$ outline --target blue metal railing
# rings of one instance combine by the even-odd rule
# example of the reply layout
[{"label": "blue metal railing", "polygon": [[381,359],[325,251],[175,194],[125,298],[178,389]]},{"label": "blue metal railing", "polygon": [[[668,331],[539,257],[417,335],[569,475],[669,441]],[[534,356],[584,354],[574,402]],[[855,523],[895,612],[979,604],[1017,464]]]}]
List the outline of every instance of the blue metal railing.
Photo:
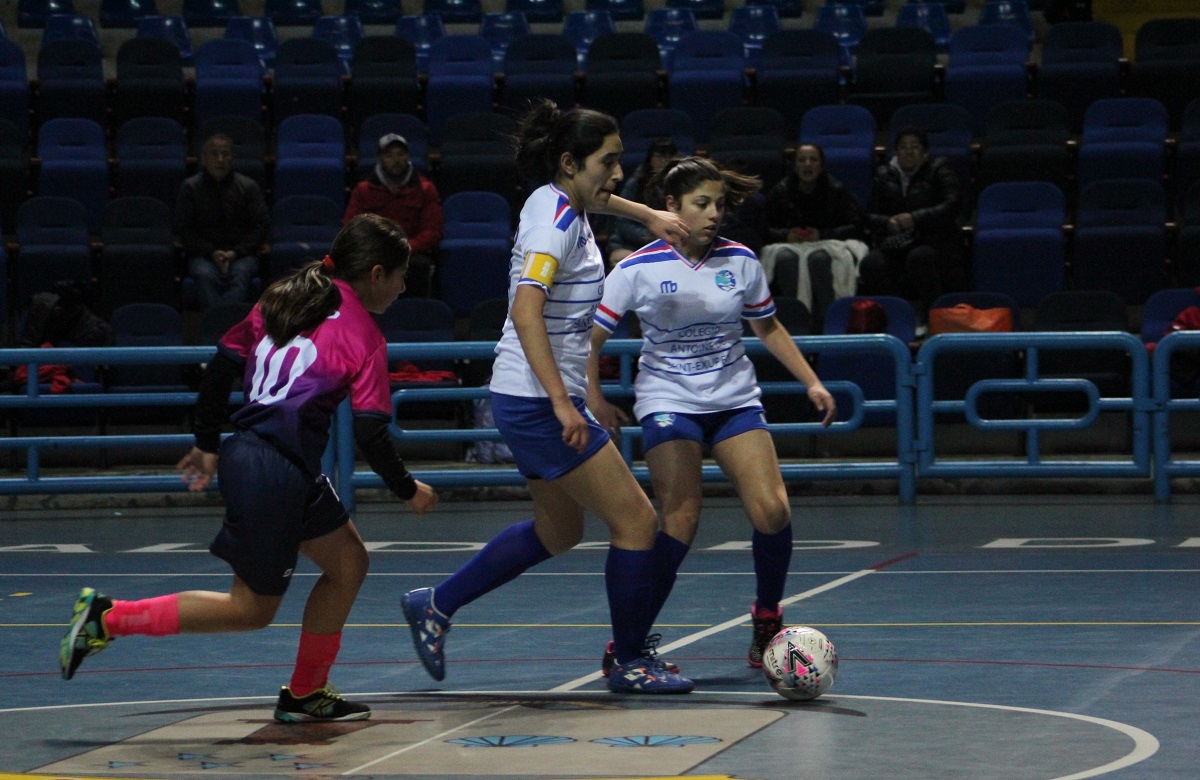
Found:
[{"label": "blue metal railing", "polygon": [[[885,412],[894,417],[895,458],[837,459],[783,463],[784,479],[896,479],[901,502],[915,501],[917,477],[1045,477],[1152,478],[1155,498],[1169,501],[1171,476],[1200,476],[1200,461],[1175,457],[1169,433],[1171,413],[1200,410],[1200,399],[1170,398],[1170,355],[1179,349],[1200,349],[1200,331],[1167,336],[1151,356],[1134,336],[1126,333],[1060,333],[948,334],[928,339],[913,360],[907,345],[887,335],[801,337],[795,340],[806,354],[846,353],[880,355],[879,370],[893,375],[895,392],[890,399],[866,399],[860,386],[850,381],[826,381],[829,390],[852,404],[829,430],[816,423],[771,424],[774,436],[846,436],[861,428],[868,413]],[[0,350],[0,366],[27,366],[30,376],[16,394],[0,396],[0,414],[12,415],[35,410],[159,406],[187,407],[194,403],[195,392],[50,394],[40,391],[35,376],[40,365],[196,365],[212,358],[213,347],[173,348],[40,349]],[[51,450],[170,446],[184,451],[193,441],[189,434],[18,436],[0,438],[0,451],[25,453],[25,473],[0,479],[0,494],[136,492],[159,492],[185,489],[175,475],[131,475],[43,476],[40,455]],[[1113,350],[1125,353],[1129,364],[1129,395],[1107,398],[1087,379],[1044,378],[1039,370],[1041,354],[1048,351]],[[486,389],[470,387],[426,388],[408,387],[395,391],[392,433],[404,443],[499,441],[495,428],[414,429],[401,427],[407,405],[415,403],[464,403],[486,396]],[[1130,417],[1130,450],[1089,459],[1047,458],[1042,454],[1042,432],[1082,430],[1094,425],[1102,412],[1124,412]],[[938,400],[934,363],[940,357],[951,360],[955,352],[1018,352],[1025,358],[1022,376],[977,380],[960,399]],[[1018,432],[1024,439],[1024,458],[938,458],[936,437],[938,417],[947,414],[959,415],[976,430]],[[989,419],[978,411],[980,397],[993,394],[1024,394],[1067,391],[1086,398],[1086,411],[1074,417]],[[329,450],[322,461],[352,508],[355,489],[383,487],[374,473],[357,471],[350,411],[345,403],[334,419]],[[524,484],[524,480],[512,466],[419,469],[415,476],[439,488]],[[495,344],[478,342],[388,345],[390,359],[427,360],[491,360]],[[632,395],[633,364],[641,342],[613,339],[604,352],[620,357],[619,379],[605,384],[605,393],[614,400]],[[764,395],[804,395],[798,382],[764,382]],[[623,427],[620,448],[631,464],[640,427]],[[705,465],[702,477],[709,482],[724,479],[716,465]],[[757,339],[745,340],[750,355],[766,353]],[[649,479],[645,466],[633,464],[635,477]],[[240,393],[231,393],[231,403],[240,401]]]}]

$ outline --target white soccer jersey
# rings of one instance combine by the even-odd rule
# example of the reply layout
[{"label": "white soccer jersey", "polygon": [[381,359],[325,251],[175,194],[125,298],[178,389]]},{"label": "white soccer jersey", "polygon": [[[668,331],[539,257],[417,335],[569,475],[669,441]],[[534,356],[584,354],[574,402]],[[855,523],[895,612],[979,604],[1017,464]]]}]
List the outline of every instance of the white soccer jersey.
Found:
[{"label": "white soccer jersey", "polygon": [[[604,264],[585,213],[577,213],[570,207],[567,195],[553,185],[545,185],[533,192],[523,206],[510,266],[509,306],[518,286],[528,284],[539,286],[548,294],[544,315],[552,351],[568,392],[579,397],[586,396],[586,373],[590,336],[595,310],[604,291]],[[491,387],[496,392],[518,396],[547,397],[547,393],[534,374],[525,356],[510,316],[506,321],[496,351]]]},{"label": "white soccer jersey", "polygon": [[760,394],[754,369],[742,345],[742,319],[773,317],[776,310],[759,259],[744,245],[718,237],[705,258],[695,264],[663,241],[655,241],[625,258],[609,275],[603,299],[596,313],[596,323],[611,333],[629,309],[637,313],[643,334],[634,412],[638,419],[657,412],[706,413],[759,405]]}]

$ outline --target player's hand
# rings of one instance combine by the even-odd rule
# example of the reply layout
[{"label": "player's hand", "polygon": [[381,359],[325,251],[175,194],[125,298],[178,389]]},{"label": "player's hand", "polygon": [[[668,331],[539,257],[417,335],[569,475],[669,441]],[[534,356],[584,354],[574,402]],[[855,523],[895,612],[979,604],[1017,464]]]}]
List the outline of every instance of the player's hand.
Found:
[{"label": "player's hand", "polygon": [[615,439],[620,439],[620,425],[630,422],[630,417],[624,410],[608,402],[599,394],[589,394],[588,407],[599,424]]},{"label": "player's hand", "polygon": [[218,460],[218,454],[205,452],[194,446],[178,463],[176,467],[182,472],[181,477],[182,481],[186,483],[190,492],[201,492],[209,487],[217,470]]},{"label": "player's hand", "polygon": [[822,426],[829,427],[836,418],[837,413],[835,399],[821,383],[817,382],[808,387],[807,392],[808,397],[818,411],[823,413]]},{"label": "player's hand", "polygon": [[589,425],[587,421],[569,398],[562,401],[553,403],[555,415],[563,427],[562,439],[565,444],[577,452],[582,453],[586,448],[590,439]]},{"label": "player's hand", "polygon": [[663,210],[655,210],[651,219],[646,225],[647,229],[655,236],[673,245],[681,245],[690,233],[686,223],[677,215],[671,212]]},{"label": "player's hand", "polygon": [[418,480],[416,481],[417,491],[413,497],[406,501],[417,516],[423,516],[429,511],[436,508],[439,499],[437,494],[432,487]]}]

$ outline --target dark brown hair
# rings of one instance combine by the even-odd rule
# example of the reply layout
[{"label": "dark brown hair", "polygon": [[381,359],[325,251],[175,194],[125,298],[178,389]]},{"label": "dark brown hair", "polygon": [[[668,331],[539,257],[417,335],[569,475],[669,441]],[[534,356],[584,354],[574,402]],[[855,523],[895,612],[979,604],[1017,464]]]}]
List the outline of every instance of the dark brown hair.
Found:
[{"label": "dark brown hair", "polygon": [[579,108],[562,111],[549,99],[534,104],[521,121],[515,141],[517,147],[516,158],[519,171],[525,179],[544,183],[554,181],[559,169],[561,155],[567,151],[581,168],[585,159],[602,146],[605,138],[620,131],[616,120],[609,115],[589,109]]},{"label": "dark brown hair", "polygon": [[725,187],[727,207],[731,209],[736,208],[748,197],[761,189],[762,185],[760,177],[743,174],[733,170],[719,167],[713,160],[692,156],[673,160],[666,164],[663,168],[652,180],[650,186],[661,193],[662,197],[671,196],[678,202],[688,193],[694,190],[706,181],[721,181]]},{"label": "dark brown hair", "polygon": [[334,239],[329,255],[329,264],[320,260],[309,263],[270,285],[262,295],[259,303],[267,334],[277,346],[287,343],[299,334],[316,327],[341,306],[341,291],[332,281],[336,278],[352,283],[366,277],[374,266],[379,265],[389,274],[398,268],[406,269],[411,252],[409,243],[402,230],[392,221],[374,214],[360,214],[347,223]]}]

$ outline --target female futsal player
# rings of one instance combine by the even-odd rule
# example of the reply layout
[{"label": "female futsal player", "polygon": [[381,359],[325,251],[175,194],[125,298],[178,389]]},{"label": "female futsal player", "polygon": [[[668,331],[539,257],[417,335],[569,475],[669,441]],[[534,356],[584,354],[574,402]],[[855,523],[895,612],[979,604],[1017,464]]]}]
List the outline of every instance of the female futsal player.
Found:
[{"label": "female futsal player", "polygon": [[[768,350],[807,388],[807,394],[828,427],[836,416],[835,402],[778,320],[759,259],[747,247],[718,236],[723,215],[760,186],[759,179],[720,169],[710,160],[692,157],[671,162],[660,171],[656,184],[665,196],[667,209],[688,224],[688,237],[677,247],[655,240],[619,263],[609,275],[591,336],[588,405],[604,428],[614,430],[627,415],[604,400],[599,383],[599,352],[627,310],[638,314],[644,338],[639,363],[634,411],[642,426],[645,455],[664,525],[655,540],[654,616],[665,602],[697,530],[702,502],[701,463],[707,447],[740,496],[753,528],[752,546],[758,593],[750,612],[755,630],[747,659],[752,666],[760,666],[764,647],[782,627],[781,599],[793,547],[789,504],[772,438],[766,428],[755,371],[741,341],[743,317]],[[601,671],[613,669],[610,651],[606,651]]]},{"label": "female futsal player", "polygon": [[685,235],[682,222],[672,215],[613,196],[622,178],[619,160],[623,149],[614,118],[585,108],[562,112],[547,100],[533,107],[523,120],[517,138],[517,162],[526,179],[549,182],[534,191],[523,206],[511,263],[510,306],[493,369],[491,392],[494,419],[528,484],[533,502],[533,518],[502,531],[459,570],[434,588],[412,590],[401,599],[418,655],[429,674],[439,681],[445,676],[444,643],[455,611],[551,556],[569,550],[582,539],[585,508],[600,518],[612,533],[605,574],[613,631],[615,663],[608,687],[617,692],[688,693],[695,686],[642,652],[653,619],[651,570],[657,515],[610,439],[584,407],[588,341],[595,309],[604,289],[604,263],[586,218],[589,211],[636,218],[663,240],[679,240]]},{"label": "female futsal player", "polygon": [[[266,627],[275,615],[301,552],[322,570],[305,605],[296,665],[289,685],[281,689],[274,717],[284,722],[360,720],[370,717],[368,706],[343,699],[326,679],[339,649],[342,629],[368,569],[368,556],[362,540],[320,466],[332,415],[348,394],[352,405],[356,438],[373,470],[420,516],[438,503],[434,491],[408,474],[387,430],[391,412],[385,340],[369,313],[382,313],[404,290],[410,245],[391,221],[375,215],[359,215],[336,236],[328,256],[271,285],[247,318],[223,336],[215,359],[206,368],[195,414],[196,445],[178,464],[191,491],[204,490],[217,472],[227,518],[209,549],[232,566],[235,575],[229,593],[190,591],[137,601],[113,600],[86,587],[80,595],[59,655],[63,678],[70,679],[85,657],[103,650],[115,636],[244,631]],[[220,445],[219,433],[226,417],[230,383],[242,376],[246,404],[232,416],[237,432]]]}]

